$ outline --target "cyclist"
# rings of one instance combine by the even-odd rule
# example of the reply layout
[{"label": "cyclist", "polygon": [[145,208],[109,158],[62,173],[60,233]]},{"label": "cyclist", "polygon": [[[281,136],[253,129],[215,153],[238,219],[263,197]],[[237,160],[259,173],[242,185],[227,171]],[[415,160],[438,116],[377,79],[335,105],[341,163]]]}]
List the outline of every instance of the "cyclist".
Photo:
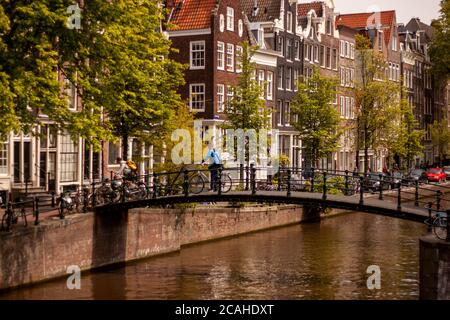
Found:
[{"label": "cyclist", "polygon": [[206,161],[210,160],[210,164],[208,168],[211,174],[211,178],[210,185],[211,190],[217,191],[218,183],[218,169],[222,167],[222,160],[220,154],[215,148],[211,148],[208,152],[205,158],[202,162],[203,165]]}]

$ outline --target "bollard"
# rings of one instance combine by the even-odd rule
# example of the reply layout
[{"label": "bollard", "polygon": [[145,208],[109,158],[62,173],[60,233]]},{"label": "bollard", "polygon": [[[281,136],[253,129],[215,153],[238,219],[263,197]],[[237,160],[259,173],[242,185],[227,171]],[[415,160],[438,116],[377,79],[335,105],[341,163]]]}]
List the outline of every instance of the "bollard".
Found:
[{"label": "bollard", "polygon": [[415,182],[415,205],[416,207],[419,206],[419,182],[417,179]]},{"label": "bollard", "polygon": [[157,198],[158,188],[158,184],[157,175],[154,171],[153,176],[153,199],[156,199]]},{"label": "bollard", "polygon": [[349,189],[349,171],[347,170],[345,170],[345,195],[349,195],[350,194]]},{"label": "bollard", "polygon": [[34,210],[35,220],[34,224],[36,227],[39,223],[39,199],[40,198],[36,197],[34,199],[34,206],[35,212]]},{"label": "bollard", "polygon": [[217,173],[217,177],[215,182],[213,182],[219,185],[216,185],[218,191],[218,195],[221,195],[222,193],[222,167],[219,167]]},{"label": "bollard", "polygon": [[381,174],[379,174],[380,185],[379,189],[380,187],[379,194],[379,200],[383,200],[383,175]]},{"label": "bollard", "polygon": [[[95,187],[96,185],[95,180],[92,184],[92,208],[94,209],[96,206],[96,196],[97,196]],[[111,182],[112,184],[112,179]]]},{"label": "bollard", "polygon": [[246,169],[245,186],[245,191],[248,191],[249,189],[249,179],[250,171],[249,166],[246,166],[245,171]]},{"label": "bollard", "polygon": [[315,171],[313,170],[315,170],[312,166],[311,171],[311,192],[314,192],[314,183],[315,175]]},{"label": "bollard", "polygon": [[56,205],[56,198],[55,200],[56,196],[55,198],[56,195],[54,191],[52,191],[51,196],[51,206],[53,209]]},{"label": "bollard", "polygon": [[63,192],[60,196],[60,219],[64,219],[65,215],[64,214],[64,204],[63,197],[64,199],[64,194]]},{"label": "bollard", "polygon": [[291,195],[291,179],[292,173],[290,169],[288,169],[287,174],[287,197],[290,197]]},{"label": "bollard", "polygon": [[398,193],[397,206],[397,210],[400,211],[402,210],[401,201],[401,183],[402,182],[398,183]]},{"label": "bollard", "polygon": [[251,164],[251,187],[252,195],[256,195],[256,169],[254,165],[255,164]]},{"label": "bollard", "polygon": [[364,177],[362,176],[360,176],[360,199],[359,204],[362,205],[364,204],[364,187],[363,185],[364,181]]},{"label": "bollard", "polygon": [[436,198],[437,202],[436,200],[436,210],[439,211],[441,207],[441,199],[442,195],[440,190],[438,190],[436,196],[437,200]]},{"label": "bollard", "polygon": [[327,199],[327,173],[325,170],[323,173],[323,194],[322,199],[325,200]]},{"label": "bollard", "polygon": [[189,182],[188,171],[186,170],[185,169],[183,174],[184,176],[183,186],[184,196],[187,197],[189,196]]},{"label": "bollard", "polygon": [[432,233],[432,208],[433,204],[434,203],[430,202],[428,204],[428,218],[429,216],[428,222],[429,220],[428,228],[428,232]]}]

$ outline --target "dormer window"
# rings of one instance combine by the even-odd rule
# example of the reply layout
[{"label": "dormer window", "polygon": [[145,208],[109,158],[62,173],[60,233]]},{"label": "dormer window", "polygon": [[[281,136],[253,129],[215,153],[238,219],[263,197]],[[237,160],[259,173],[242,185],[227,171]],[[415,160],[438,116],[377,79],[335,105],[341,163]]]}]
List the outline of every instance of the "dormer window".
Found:
[{"label": "dormer window", "polygon": [[332,24],[331,20],[327,20],[326,23],[326,32],[328,35],[332,35]]},{"label": "dormer window", "polygon": [[227,30],[230,31],[234,31],[234,8],[231,7],[227,7]]},{"label": "dormer window", "polygon": [[393,51],[397,51],[397,43],[398,41],[397,36],[398,35],[394,34],[392,40],[392,49]]},{"label": "dormer window", "polygon": [[264,42],[264,29],[258,29],[258,45],[262,48],[264,48],[265,47]]}]

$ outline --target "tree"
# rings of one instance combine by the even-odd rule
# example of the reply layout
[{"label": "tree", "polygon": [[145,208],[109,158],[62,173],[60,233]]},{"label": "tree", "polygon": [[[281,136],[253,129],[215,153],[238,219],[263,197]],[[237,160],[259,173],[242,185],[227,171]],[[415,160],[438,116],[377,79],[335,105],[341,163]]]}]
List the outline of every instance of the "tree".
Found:
[{"label": "tree", "polygon": [[447,119],[444,119],[440,121],[435,121],[430,127],[431,138],[432,142],[434,148],[437,148],[438,152],[440,165],[442,166],[443,162],[446,157],[448,153],[448,149],[450,141],[450,132]]},{"label": "tree", "polygon": [[[73,5],[73,0],[44,0],[40,1],[6,0],[0,7],[0,27],[1,43],[5,46],[0,45],[0,86],[6,88],[6,95],[0,99],[2,113],[11,121],[2,124],[0,132],[4,137],[11,129],[29,131],[36,123],[39,113],[44,113],[62,128],[66,128],[74,137],[79,135],[98,148],[101,140],[112,140],[116,137],[122,137],[126,158],[129,137],[139,136],[150,143],[159,142],[166,134],[175,112],[182,104],[176,89],[183,83],[182,66],[167,58],[170,52],[170,42],[160,30],[164,13],[157,1],[148,0],[136,1],[131,0],[111,1],[98,0],[78,1],[81,13],[79,28],[68,28],[68,8]],[[74,113],[67,109],[67,96],[61,91],[61,83],[56,79],[59,71],[74,85],[83,102],[83,110]]]},{"label": "tree", "polygon": [[423,149],[422,140],[424,136],[424,130],[418,130],[419,123],[415,118],[412,107],[406,99],[402,99],[401,104],[401,119],[399,124],[393,130],[395,137],[388,140],[392,142],[388,147],[390,154],[394,154],[405,160],[407,170],[411,169],[411,166],[415,156],[419,155]]},{"label": "tree", "polygon": [[258,130],[270,127],[269,118],[269,110],[265,107],[265,102],[263,98],[264,92],[255,79],[255,63],[251,62],[251,59],[258,47],[253,47],[246,41],[242,43],[242,50],[238,57],[238,62],[241,66],[242,71],[239,76],[238,84],[232,87],[234,94],[233,99],[228,104],[225,111],[228,121],[224,124],[224,128],[241,129],[245,130],[250,129]]},{"label": "tree", "polygon": [[450,55],[448,54],[450,51],[450,0],[442,0],[441,3],[440,17],[432,22],[433,32],[433,38],[432,43],[430,49],[430,55],[433,62],[433,67],[432,65],[433,72],[437,78],[441,78],[447,79],[450,74]]},{"label": "tree", "polygon": [[319,160],[337,149],[339,139],[342,133],[339,127],[340,121],[340,115],[332,103],[336,94],[337,80],[322,76],[317,68],[314,68],[312,77],[308,78],[299,81],[297,93],[291,103],[291,111],[296,119],[294,126],[298,132],[306,152],[305,156],[309,158],[313,166],[317,166]]},{"label": "tree", "polygon": [[400,103],[400,89],[399,85],[386,79],[385,78],[386,63],[383,56],[371,48],[370,40],[366,37],[361,35],[356,35],[357,62],[355,87],[356,99],[359,106],[357,114],[357,131],[356,136],[357,164],[359,161],[359,150],[364,150],[364,171],[369,170],[369,150],[379,151],[390,143],[390,138],[395,127],[399,125],[401,112]]}]

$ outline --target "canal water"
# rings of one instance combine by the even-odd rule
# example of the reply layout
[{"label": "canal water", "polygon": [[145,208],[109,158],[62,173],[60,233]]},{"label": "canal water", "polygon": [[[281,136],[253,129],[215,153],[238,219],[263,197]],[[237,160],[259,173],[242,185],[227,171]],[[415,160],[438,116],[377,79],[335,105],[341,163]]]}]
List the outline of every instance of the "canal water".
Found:
[{"label": "canal water", "polygon": [[[418,238],[426,233],[426,227],[420,224],[391,218],[360,213],[355,213],[326,219],[317,224],[301,224],[183,248],[180,252],[136,262],[123,267],[82,274],[80,290],[67,290],[66,278],[12,291],[0,295],[0,299],[418,299],[419,291],[418,280],[419,260]],[[367,268],[372,265],[380,266],[381,273],[381,290],[368,290],[367,285]]]}]

